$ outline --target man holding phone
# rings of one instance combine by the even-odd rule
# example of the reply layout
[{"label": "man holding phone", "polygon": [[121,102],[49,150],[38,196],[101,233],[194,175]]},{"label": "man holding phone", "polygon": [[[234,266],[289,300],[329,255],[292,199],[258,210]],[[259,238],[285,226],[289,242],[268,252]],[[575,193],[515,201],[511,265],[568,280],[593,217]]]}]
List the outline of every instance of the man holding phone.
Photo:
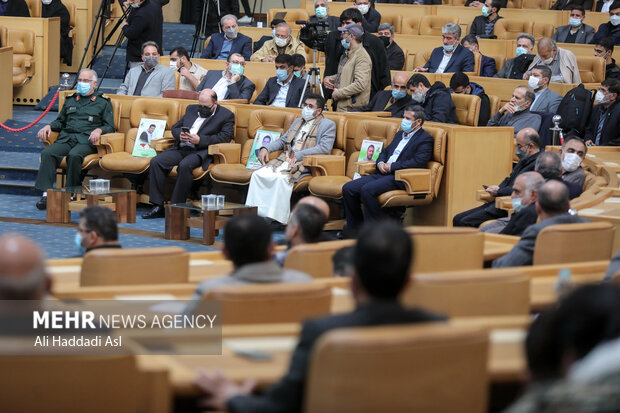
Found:
[{"label": "man holding phone", "polygon": [[210,89],[205,89],[199,94],[198,105],[188,105],[185,114],[172,128],[172,134],[175,139],[175,145],[155,157],[151,160],[149,173],[150,187],[150,201],[154,206],[150,212],[142,216],[145,219],[161,218],[165,216],[163,192],[166,178],[174,166],[178,165],[177,172],[177,178],[170,203],[184,203],[190,193],[193,179],[193,170],[201,166],[205,171],[213,159],[208,154],[208,147],[212,144],[231,142],[234,135],[234,114],[227,109],[218,105],[216,93]]}]

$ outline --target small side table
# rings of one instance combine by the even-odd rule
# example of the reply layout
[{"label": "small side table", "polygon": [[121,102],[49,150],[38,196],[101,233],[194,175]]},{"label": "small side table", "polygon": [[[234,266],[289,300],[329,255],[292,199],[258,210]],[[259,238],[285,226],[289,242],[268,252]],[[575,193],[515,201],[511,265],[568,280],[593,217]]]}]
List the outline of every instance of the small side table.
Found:
[{"label": "small side table", "polygon": [[[92,193],[83,187],[78,187],[54,188],[48,190],[47,195],[47,213],[46,222],[53,223],[67,223],[71,222],[70,211],[79,211],[89,206],[98,205],[105,206],[115,211],[118,223],[136,223],[136,191],[131,189],[118,189],[112,188],[105,192]],[[71,195],[76,195],[77,200],[71,202]]]}]

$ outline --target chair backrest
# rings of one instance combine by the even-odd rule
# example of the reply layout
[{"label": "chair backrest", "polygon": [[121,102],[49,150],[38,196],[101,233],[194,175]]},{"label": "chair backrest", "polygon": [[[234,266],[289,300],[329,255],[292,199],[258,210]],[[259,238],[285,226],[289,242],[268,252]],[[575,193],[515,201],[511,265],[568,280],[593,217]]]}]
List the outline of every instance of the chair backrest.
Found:
[{"label": "chair backrest", "polygon": [[308,318],[329,314],[331,306],[331,292],[330,287],[317,283],[289,283],[285,284],[266,284],[223,286],[214,288],[208,291],[203,298],[222,301],[223,321],[224,325],[237,324],[270,323],[298,323]]},{"label": "chair backrest", "polygon": [[480,109],[481,101],[480,97],[473,95],[451,93],[451,97],[456,108],[456,114],[457,120],[460,125],[473,126],[477,126]]},{"label": "chair backrest", "polygon": [[501,106],[501,99],[499,96],[493,95],[486,95],[489,97],[490,105],[490,116],[492,116],[499,111],[499,110]]},{"label": "chair backrest", "polygon": [[444,169],[445,167],[445,160],[447,147],[446,143],[447,133],[445,129],[426,125],[422,128],[433,137],[434,141],[433,158],[428,164],[428,168],[431,172],[432,195],[436,198],[440,187]]},{"label": "chair backrest", "polygon": [[333,155],[344,155],[345,145],[346,141],[345,137],[345,133],[347,121],[347,116],[340,112],[335,112],[323,111],[324,117],[331,120],[336,123],[336,137],[331,153]]},{"label": "chair backrest", "polygon": [[314,278],[329,278],[333,276],[333,270],[332,257],[336,251],[344,247],[355,245],[353,240],[342,240],[340,241],[333,241],[299,245],[294,247],[288,252],[284,264],[284,268],[289,269],[293,269],[304,272],[310,275]]},{"label": "chair backrest", "polygon": [[155,119],[166,120],[166,129],[171,129],[172,125],[178,121],[180,113],[180,106],[178,102],[174,100],[170,100],[155,98],[140,98],[133,101],[130,111],[130,121],[131,127],[135,128],[138,127],[142,118],[151,118]]},{"label": "chair backrest", "polygon": [[488,384],[487,370],[488,332],[471,327],[455,326],[445,323],[381,327],[351,328],[334,330],[323,335],[315,346],[310,363],[306,388],[304,413],[342,412],[347,411],[361,413],[388,412],[481,413],[486,411]]},{"label": "chair backrest", "polygon": [[522,0],[521,8],[526,9],[537,9],[548,10],[551,6],[550,1],[548,0]]},{"label": "chair backrest", "polygon": [[189,253],[181,247],[163,247],[159,248],[117,249],[95,249],[85,254],[81,267],[80,286],[126,285],[186,283],[189,277]]},{"label": "chair backrest", "polygon": [[41,17],[42,4],[41,1],[33,0],[26,0],[26,3],[28,7],[30,15],[30,17]]},{"label": "chair backrest", "polygon": [[69,19],[69,23],[70,27],[75,28],[76,26],[76,7],[75,3],[70,3],[66,2],[64,3],[68,10],[70,18]]},{"label": "chair backrest", "polygon": [[523,0],[508,0],[507,3],[506,8],[521,8]]},{"label": "chair backrest", "polygon": [[269,9],[267,13],[267,21],[270,22],[274,19],[275,14],[279,12],[285,13],[285,15],[282,19],[290,25],[292,29],[300,27],[294,23],[295,21],[302,20],[306,21],[309,19],[309,15],[306,9],[299,9]]},{"label": "chair backrest", "polygon": [[494,59],[496,64],[496,70],[499,72],[503,67],[506,61],[506,56],[504,55],[496,55],[484,54],[488,57],[490,57]]},{"label": "chair backrest", "polygon": [[355,172],[355,165],[364,140],[369,140],[380,141],[384,143],[384,149],[390,144],[394,136],[399,129],[399,125],[393,122],[388,122],[379,120],[359,119],[349,119],[347,125],[347,139],[352,139],[354,143],[354,149],[349,158],[346,171],[348,177],[352,178]]},{"label": "chair backrest", "polygon": [[458,24],[460,19],[457,17],[431,16],[427,15],[422,17],[420,21],[419,32],[420,35],[425,35],[442,36],[442,28],[445,24],[450,22]]},{"label": "chair backrest", "polygon": [[480,76],[481,66],[481,54],[480,52],[476,52],[475,54],[474,52],[474,72],[476,76]]},{"label": "chair backrest", "polygon": [[533,262],[534,265],[553,264],[602,260],[610,259],[615,230],[613,224],[606,222],[594,222],[590,223],[551,225],[541,230],[536,239]]},{"label": "chair backrest", "polygon": [[13,55],[20,54],[34,55],[34,50],[35,38],[34,31],[26,30],[6,29],[6,35],[3,39],[3,46],[9,46],[13,47]]},{"label": "chair backrest", "polygon": [[251,111],[249,118],[248,135],[249,139],[243,144],[241,154],[241,163],[245,165],[247,163],[256,133],[259,130],[264,130],[274,132],[279,132],[284,135],[295,119],[295,114],[287,111],[278,111],[263,109]]},{"label": "chair backrest", "polygon": [[533,34],[536,40],[537,39],[544,37],[551,37],[555,31],[555,27],[552,23],[547,23],[535,22],[533,28]]},{"label": "chair backrest", "polygon": [[403,16],[401,20],[401,34],[414,35],[418,35],[420,26],[420,16]]},{"label": "chair backrest", "polygon": [[401,33],[402,23],[402,16],[400,15],[382,15],[381,19],[381,23],[390,23],[394,28],[395,33]]},{"label": "chair backrest", "polygon": [[199,92],[198,92],[191,90],[167,90],[163,91],[163,97],[166,98],[189,99],[190,100],[198,100]]},{"label": "chair backrest", "polygon": [[424,66],[426,63],[430,58],[432,52],[432,48],[427,50],[418,50],[414,58],[414,62],[413,66],[415,67]]},{"label": "chair backrest", "polygon": [[508,40],[509,39],[515,39],[521,33],[528,33],[533,34],[533,21],[527,21],[508,19],[504,18],[497,21],[495,25],[494,32],[498,39]]},{"label": "chair backrest", "polygon": [[114,127],[117,132],[120,128],[121,117],[122,109],[122,103],[116,99],[112,99],[111,101],[113,109],[114,123]]},{"label": "chair backrest", "polygon": [[530,308],[530,278],[522,272],[515,270],[501,272],[486,270],[465,271],[430,274],[417,274],[413,276],[401,299],[406,306],[420,307],[445,314],[451,317],[490,316],[501,316],[528,315]]},{"label": "chair backrest", "polygon": [[577,62],[582,83],[598,83],[602,82],[605,78],[606,68],[606,64],[604,59],[600,57],[592,56],[580,56],[577,58]]},{"label": "chair backrest", "polygon": [[484,234],[474,228],[454,227],[409,226],[405,229],[411,236],[414,242],[414,260],[412,272],[417,273],[471,269],[481,269],[484,261],[483,254]]}]

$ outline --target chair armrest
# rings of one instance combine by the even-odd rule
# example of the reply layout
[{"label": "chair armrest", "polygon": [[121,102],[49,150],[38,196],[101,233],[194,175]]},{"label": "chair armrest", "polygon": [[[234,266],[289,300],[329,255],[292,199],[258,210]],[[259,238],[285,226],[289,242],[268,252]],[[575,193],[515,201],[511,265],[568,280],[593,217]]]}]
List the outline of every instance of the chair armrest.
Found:
[{"label": "chair armrest", "polygon": [[413,168],[411,169],[407,169],[397,170],[395,173],[395,180],[403,182],[407,193],[411,195],[418,194],[427,194],[432,192],[431,172],[429,169]]},{"label": "chair armrest", "polygon": [[220,144],[213,144],[208,146],[208,154],[214,156],[214,164],[235,164],[240,163],[241,155],[241,145],[236,143],[222,143]]},{"label": "chair armrest", "polygon": [[480,190],[476,191],[476,200],[484,202],[491,202],[496,198],[491,195],[485,190]]},{"label": "chair armrest", "polygon": [[175,142],[174,138],[170,138],[164,137],[165,138],[158,139],[151,142],[151,147],[155,149],[157,153],[158,152],[161,152],[173,146]]},{"label": "chair armrest", "polygon": [[45,147],[47,147],[54,143],[58,138],[59,134],[58,132],[54,132],[52,131],[45,141],[43,143]]},{"label": "chair armrest", "polygon": [[345,157],[337,155],[311,155],[303,157],[302,165],[311,170],[313,176],[345,176]]},{"label": "chair armrest", "polygon": [[514,208],[512,208],[512,204],[511,197],[509,196],[503,196],[499,197],[495,197],[495,204],[496,208],[508,211],[510,211]]},{"label": "chair armrest", "polygon": [[124,142],[125,138],[123,133],[109,133],[101,136],[99,144],[97,146],[101,157],[102,155],[98,147],[105,148],[105,154],[115,152],[120,152],[124,151]]},{"label": "chair armrest", "polygon": [[375,173],[376,173],[376,163],[374,162],[367,161],[363,161],[361,162],[356,162],[355,164],[356,172],[363,176],[368,175]]},{"label": "chair armrest", "polygon": [[28,77],[32,77],[34,75],[35,71],[35,62],[33,58],[28,58],[30,59],[25,59],[24,64],[25,69],[26,67],[26,74]]}]

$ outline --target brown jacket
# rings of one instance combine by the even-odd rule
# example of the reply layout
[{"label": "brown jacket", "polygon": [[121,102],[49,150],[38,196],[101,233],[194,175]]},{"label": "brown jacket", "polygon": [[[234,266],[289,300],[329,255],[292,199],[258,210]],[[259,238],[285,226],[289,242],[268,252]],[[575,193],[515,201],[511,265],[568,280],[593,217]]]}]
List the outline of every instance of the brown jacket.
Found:
[{"label": "brown jacket", "polygon": [[[250,60],[254,62],[259,62],[263,59],[269,56],[276,56],[279,54],[275,41],[272,39],[265,42],[263,46],[251,56]],[[286,46],[284,54],[300,54],[305,57],[306,57],[305,49],[303,44],[298,40],[292,36],[290,43]]]},{"label": "brown jacket", "polygon": [[340,82],[336,92],[331,96],[337,98],[337,112],[361,111],[368,103],[370,98],[371,80],[372,62],[364,47],[360,44],[355,50],[348,52],[348,60],[342,68],[340,76]]}]

